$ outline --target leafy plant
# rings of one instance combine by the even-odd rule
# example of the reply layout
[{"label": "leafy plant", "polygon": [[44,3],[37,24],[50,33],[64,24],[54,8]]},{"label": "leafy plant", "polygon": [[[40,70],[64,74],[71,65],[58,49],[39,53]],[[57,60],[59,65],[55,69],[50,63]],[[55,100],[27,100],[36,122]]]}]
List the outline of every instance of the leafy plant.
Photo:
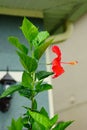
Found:
[{"label": "leafy plant", "polygon": [[[23,76],[22,74],[22,79],[21,83],[17,84],[18,85],[13,85],[6,90],[1,96],[1,98],[2,98],[17,91],[19,92],[19,94],[27,98],[31,101],[31,106],[27,107],[25,106],[23,107],[27,110],[26,111],[23,116],[18,118],[17,120],[13,119],[12,120],[11,126],[8,127],[8,130],[21,130],[24,128],[26,128],[28,130],[65,130],[65,128],[69,126],[72,122],[73,121],[63,122],[58,122],[58,115],[54,115],[53,118],[50,118],[48,114],[48,113],[43,106],[41,107],[39,111],[37,107],[38,105],[36,99],[36,95],[44,91],[46,91],[53,88],[52,85],[45,82],[44,83],[45,78],[46,78],[52,75],[57,72],[57,77],[62,74],[61,69],[63,69],[61,66],[60,61],[61,63],[61,55],[60,50],[56,52],[54,51],[59,57],[56,60],[55,58],[56,63],[56,67],[53,60],[52,66],[53,64],[53,72],[48,72],[44,70],[39,71],[38,73],[37,69],[38,70],[39,61],[42,56],[47,48],[48,48],[48,46],[52,44],[52,40],[48,40],[47,42],[47,38],[49,37],[49,33],[47,31],[43,31],[39,32],[37,27],[32,24],[27,18],[24,18],[23,21],[22,25],[20,28],[23,34],[28,42],[28,47],[21,43],[20,42],[18,38],[13,36],[9,37],[8,39],[11,44],[16,47],[16,50],[17,54],[19,57],[20,62],[24,69]],[[58,48],[57,46],[57,48],[56,51]],[[55,47],[54,48],[55,50]],[[70,65],[70,62],[69,63]]]},{"label": "leafy plant", "polygon": [[23,126],[22,119],[20,116],[17,120],[12,119],[11,126],[8,127],[8,130],[22,130]]}]

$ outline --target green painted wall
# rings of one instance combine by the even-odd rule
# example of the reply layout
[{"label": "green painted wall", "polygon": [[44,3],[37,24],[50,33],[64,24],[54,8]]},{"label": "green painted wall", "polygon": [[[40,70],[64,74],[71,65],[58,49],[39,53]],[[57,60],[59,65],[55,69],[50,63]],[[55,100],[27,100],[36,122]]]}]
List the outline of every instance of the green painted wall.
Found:
[{"label": "green painted wall", "polygon": [[[26,44],[26,42],[19,28],[20,24],[21,25],[23,18],[21,17],[6,16],[2,16],[1,14],[0,19],[0,70],[3,71],[1,70],[6,70],[7,66],[9,67],[9,70],[13,70],[17,71],[22,70],[22,68],[18,59],[18,57],[15,52],[15,48],[11,45],[10,44],[7,39],[9,37],[7,36],[15,35],[13,36],[18,36],[23,43],[25,42]],[[14,93],[16,94],[13,94],[13,97],[11,101],[11,105],[9,111],[5,113],[0,112],[0,130],[7,130],[7,126],[9,126],[12,118],[16,118],[24,113],[25,109],[21,106],[26,105],[28,106],[29,105],[29,101],[23,97],[20,97],[18,93]],[[39,105],[38,107],[45,106],[45,107],[49,112],[48,99],[48,93],[46,92],[41,95],[41,93],[37,98]],[[34,24],[40,28],[40,30],[43,30],[43,21],[40,19],[30,19]],[[45,61],[45,54],[41,60],[42,62]],[[47,69],[43,66],[38,67],[40,68]]]}]

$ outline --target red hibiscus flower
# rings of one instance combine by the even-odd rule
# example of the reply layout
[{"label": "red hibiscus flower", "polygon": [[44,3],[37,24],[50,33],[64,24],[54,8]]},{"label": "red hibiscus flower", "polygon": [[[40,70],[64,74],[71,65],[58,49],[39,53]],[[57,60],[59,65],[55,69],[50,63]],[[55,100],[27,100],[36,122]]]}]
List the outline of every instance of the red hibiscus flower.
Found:
[{"label": "red hibiscus flower", "polygon": [[57,56],[54,60],[53,58],[52,65],[52,70],[54,73],[53,77],[51,78],[55,78],[59,76],[65,72],[63,67],[61,65],[62,63],[65,64],[71,64],[72,65],[77,64],[77,61],[66,62],[61,62],[61,51],[59,47],[58,46],[54,46],[53,45],[52,50]]}]

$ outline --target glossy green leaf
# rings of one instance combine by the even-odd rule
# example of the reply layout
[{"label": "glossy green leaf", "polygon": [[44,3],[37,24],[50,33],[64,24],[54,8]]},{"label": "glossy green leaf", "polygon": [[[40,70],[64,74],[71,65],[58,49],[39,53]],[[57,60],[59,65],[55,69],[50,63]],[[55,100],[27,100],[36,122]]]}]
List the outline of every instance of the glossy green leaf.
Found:
[{"label": "glossy green leaf", "polygon": [[16,124],[17,130],[22,130],[23,126],[22,122],[22,118],[20,117],[19,117],[16,122]]},{"label": "glossy green leaf", "polygon": [[50,34],[46,31],[42,31],[38,33],[38,34],[33,41],[33,45],[36,47],[38,47],[41,43],[42,45],[42,42],[46,40],[49,35]]},{"label": "glossy green leaf", "polygon": [[22,26],[20,27],[26,39],[27,39],[31,46],[32,46],[32,42],[35,37],[37,36],[38,32],[38,28],[31,23],[27,18],[24,18],[23,21]]},{"label": "glossy green leaf", "polygon": [[18,39],[18,38],[12,36],[8,38],[9,42],[13,45],[23,53],[28,54],[28,49],[25,45],[20,43]]},{"label": "glossy green leaf", "polygon": [[53,72],[41,71],[40,71],[36,73],[36,76],[38,79],[39,80],[46,78],[51,75],[53,74]]},{"label": "glossy green leaf", "polygon": [[20,60],[20,61],[22,65],[25,69],[26,70],[29,72],[31,72],[35,71],[37,67],[37,63],[35,59],[24,54],[17,51],[18,56],[19,54]]},{"label": "glossy green leaf", "polygon": [[31,115],[31,116],[34,120],[42,125],[47,128],[50,128],[51,124],[49,118],[48,118],[42,114],[39,113],[34,111],[29,110],[29,115]]},{"label": "glossy green leaf", "polygon": [[46,42],[45,42],[35,49],[34,53],[34,57],[38,60],[39,60],[45,51],[48,47],[50,45],[51,45],[53,40],[52,39],[50,40]]},{"label": "glossy green leaf", "polygon": [[20,95],[25,97],[29,99],[31,99],[33,91],[32,91],[28,88],[23,88],[18,91],[20,94]]},{"label": "glossy green leaf", "polygon": [[44,91],[48,91],[46,90],[52,89],[52,85],[48,84],[49,83],[46,83],[36,86],[36,92],[39,92],[37,93]]},{"label": "glossy green leaf", "polygon": [[58,115],[59,114],[55,115],[54,116],[50,121],[52,126],[56,124],[58,120]]},{"label": "glossy green leaf", "polygon": [[69,121],[65,122],[60,122],[52,129],[55,130],[64,130],[74,121]]},{"label": "glossy green leaf", "polygon": [[32,125],[32,129],[35,130],[44,130],[44,127],[40,124],[39,123],[34,121]]},{"label": "glossy green leaf", "polygon": [[16,123],[14,119],[12,119],[11,126],[8,127],[8,130],[16,130],[16,124],[14,123]]},{"label": "glossy green leaf", "polygon": [[37,81],[35,85],[35,88],[39,88],[40,86],[43,82],[43,80],[39,80],[41,81]]},{"label": "glossy green leaf", "polygon": [[14,84],[16,85],[12,85],[4,91],[0,97],[1,98],[5,97],[15,92],[16,91],[20,90],[22,87],[20,84]]},{"label": "glossy green leaf", "polygon": [[12,119],[11,126],[8,127],[8,130],[22,130],[23,126],[22,122],[22,118],[20,117],[16,120]]},{"label": "glossy green leaf", "polygon": [[22,75],[22,84],[24,87],[28,87],[31,91],[32,89],[32,82],[33,80],[29,72],[28,74],[25,70]]},{"label": "glossy green leaf", "polygon": [[40,113],[46,116],[46,117],[50,117],[48,115],[48,113],[43,106],[40,111]]},{"label": "glossy green leaf", "polygon": [[50,130],[39,123],[34,121],[32,124],[32,130]]}]

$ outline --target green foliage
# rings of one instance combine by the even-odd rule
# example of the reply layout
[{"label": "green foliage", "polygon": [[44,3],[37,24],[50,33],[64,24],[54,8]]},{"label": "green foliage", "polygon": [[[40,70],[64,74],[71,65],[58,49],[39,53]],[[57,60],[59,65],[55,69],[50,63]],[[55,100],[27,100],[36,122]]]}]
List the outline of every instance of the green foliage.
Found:
[{"label": "green foliage", "polygon": [[38,60],[39,60],[45,51],[48,47],[49,46],[51,45],[53,40],[48,40],[50,41],[47,41],[42,44],[35,49],[34,53],[34,57]]},{"label": "green foliage", "polygon": [[32,90],[32,84],[33,80],[30,74],[31,73],[29,73],[25,71],[24,70],[22,77],[22,85],[25,87],[30,88],[28,89]]},{"label": "green foliage", "polygon": [[20,27],[24,35],[31,47],[32,47],[32,44],[34,43],[32,43],[36,36],[37,36],[38,32],[38,28],[31,23],[27,18],[24,18],[23,22],[21,27]]},{"label": "green foliage", "polygon": [[53,74],[53,72],[41,71],[40,71],[36,73],[36,76],[38,79],[39,80],[46,78],[51,75]]},{"label": "green foliage", "polygon": [[37,102],[34,98],[33,102],[32,107],[33,110],[37,110]]},{"label": "green foliage", "polygon": [[34,124],[32,126],[32,130],[50,130],[39,123],[34,121],[32,124]]},{"label": "green foliage", "polygon": [[47,83],[42,83],[44,84],[36,85],[36,92],[40,92],[45,91],[51,89],[52,89],[52,85],[51,85]]},{"label": "green foliage", "polygon": [[0,97],[1,98],[5,97],[21,89],[22,88],[21,84],[19,84],[15,85],[17,84],[13,85],[7,88],[6,91],[4,91]]},{"label": "green foliage", "polygon": [[49,35],[50,34],[46,31],[42,31],[38,33],[38,34],[33,41],[33,45],[36,47],[37,47],[43,43],[41,42],[44,42],[47,38]]},{"label": "green foliage", "polygon": [[39,108],[39,111],[38,108],[38,103],[36,100],[35,96],[40,93],[44,91],[48,91],[48,90],[53,88],[52,85],[45,82],[44,81],[45,79],[53,74],[53,72],[42,71],[42,70],[38,72],[37,69],[39,64],[39,60],[42,56],[46,50],[52,43],[53,40],[49,40],[49,42],[47,39],[49,35],[50,34],[46,31],[43,31],[39,32],[37,27],[32,24],[27,18],[24,18],[22,25],[20,28],[23,34],[28,42],[28,47],[21,43],[20,42],[18,38],[13,36],[9,37],[8,39],[11,44],[16,47],[16,50],[17,54],[19,57],[20,62],[23,67],[24,71],[22,75],[22,79],[21,83],[10,86],[6,91],[4,91],[0,98],[2,98],[11,94],[17,91],[19,92],[19,94],[29,99],[31,103],[31,106],[29,107],[24,106],[24,107],[26,110],[26,111],[21,118],[20,116],[17,120],[12,119],[11,126],[7,128],[9,129],[7,130],[23,130],[23,128],[26,128],[28,130],[63,130],[67,127],[72,123],[72,121],[66,122],[62,122],[58,123],[58,115],[54,115],[54,117],[50,119],[49,115],[45,108],[43,107]]},{"label": "green foliage", "polygon": [[69,121],[65,122],[60,122],[52,129],[55,130],[64,130],[74,121]]},{"label": "green foliage", "polygon": [[47,128],[50,128],[51,127],[51,123],[49,119],[50,118],[48,118],[42,114],[41,114],[38,112],[33,111],[29,110],[29,115],[31,115],[31,116],[34,120],[42,125]]},{"label": "green foliage", "polygon": [[19,55],[20,59],[20,61],[25,70],[29,71],[27,72],[32,72],[36,70],[37,68],[37,60],[36,62],[35,58],[33,58],[24,54],[25,53],[20,53],[18,50],[17,53]]},{"label": "green foliage", "polygon": [[22,87],[24,88],[22,88],[19,90],[18,91],[20,95],[25,97],[29,99],[31,99],[33,92],[34,91],[32,91],[28,88]]},{"label": "green foliage", "polygon": [[18,38],[11,36],[13,37],[10,37],[8,38],[9,42],[13,45],[19,50],[23,53],[26,54],[28,54],[28,49],[25,45],[20,43],[18,39]]},{"label": "green foliage", "polygon": [[12,120],[10,128],[9,126],[8,129],[9,130],[22,130],[23,126],[22,119],[20,116],[17,120],[13,119]]},{"label": "green foliage", "polygon": [[47,112],[43,106],[40,111],[40,113],[47,117],[49,117],[48,113]]},{"label": "green foliage", "polygon": [[54,116],[50,121],[52,126],[56,124],[58,120],[58,115],[59,114],[55,115]]}]

